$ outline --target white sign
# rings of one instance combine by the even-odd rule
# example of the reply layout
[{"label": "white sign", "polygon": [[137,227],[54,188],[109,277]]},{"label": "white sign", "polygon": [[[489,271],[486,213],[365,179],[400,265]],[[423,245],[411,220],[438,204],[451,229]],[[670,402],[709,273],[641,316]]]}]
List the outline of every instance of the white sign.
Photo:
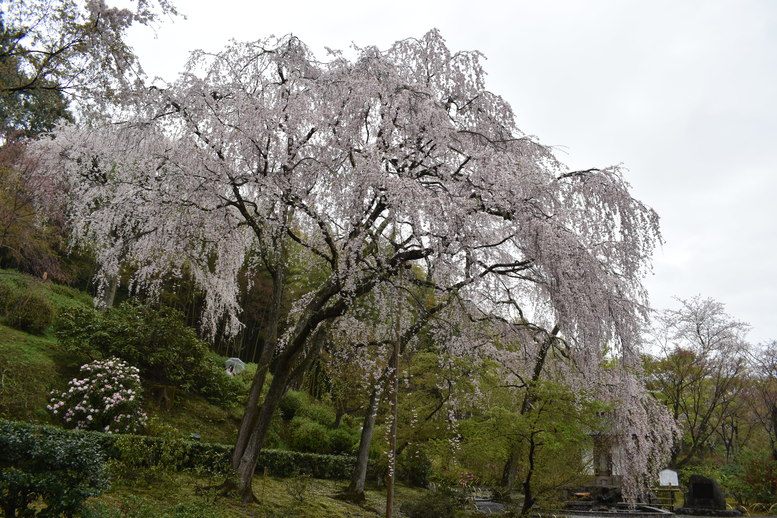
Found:
[{"label": "white sign", "polygon": [[677,472],[669,469],[663,469],[659,474],[659,486],[668,486],[679,487]]}]

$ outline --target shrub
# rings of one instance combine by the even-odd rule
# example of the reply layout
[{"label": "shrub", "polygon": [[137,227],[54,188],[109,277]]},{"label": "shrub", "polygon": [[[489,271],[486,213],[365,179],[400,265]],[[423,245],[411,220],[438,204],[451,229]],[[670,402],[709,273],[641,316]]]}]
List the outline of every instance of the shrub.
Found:
[{"label": "shrub", "polygon": [[288,485],[288,491],[294,499],[300,502],[304,502],[307,498],[310,491],[312,481],[310,474],[295,474],[290,478]]},{"label": "shrub", "polygon": [[229,460],[232,448],[226,445],[209,444],[172,437],[151,438],[144,436],[123,435],[117,437],[111,448],[112,458],[121,465],[119,470],[126,479],[141,475],[150,481],[171,473],[183,471],[193,471],[210,475],[227,474],[229,467]]},{"label": "shrub", "polygon": [[4,317],[7,323],[14,328],[36,334],[41,334],[52,323],[55,313],[54,307],[46,296],[35,291],[19,292],[4,289],[5,305]]},{"label": "shrub", "polygon": [[101,351],[95,346],[109,338],[104,336],[103,324],[101,320],[102,313],[92,308],[80,306],[73,306],[63,309],[59,312],[53,326],[54,333],[68,352],[84,355],[93,359],[99,357]]},{"label": "shrub", "polygon": [[293,450],[305,452],[322,453],[328,453],[331,449],[328,432],[327,428],[321,424],[303,417],[295,417],[291,423],[290,446]]},{"label": "shrub", "polygon": [[401,512],[411,518],[449,518],[455,515],[458,503],[453,493],[446,491],[435,491],[418,499],[403,503],[400,508]]},{"label": "shrub", "polygon": [[47,409],[62,420],[66,426],[81,429],[101,430],[106,432],[129,433],[135,432],[146,425],[146,416],[141,410],[140,392],[141,388],[138,369],[116,358],[100,360],[81,366],[81,372],[84,377],[80,379],[75,378],[70,381],[68,390],[64,392],[52,392],[52,398]]},{"label": "shrub", "polygon": [[746,452],[741,455],[738,464],[723,466],[717,478],[729,493],[733,494],[740,505],[751,505],[755,503],[763,504],[768,506],[777,503],[777,462],[766,452]]},{"label": "shrub", "polygon": [[307,404],[301,408],[298,414],[318,423],[326,427],[331,427],[335,420],[335,414],[332,409],[324,405],[312,403],[314,404]]},{"label": "shrub", "polygon": [[334,454],[353,454],[357,443],[358,439],[354,434],[343,428],[338,428],[329,431],[330,452]]},{"label": "shrub", "polygon": [[174,386],[183,390],[200,394],[216,404],[233,404],[245,388],[240,380],[225,375],[221,359],[212,354],[204,341],[198,339],[193,329],[185,325],[183,315],[176,310],[163,306],[156,308],[133,301],[128,301],[102,314],[90,309],[81,308],[64,311],[55,324],[55,332],[62,343],[71,350],[93,355],[95,351],[105,356],[116,356],[138,367],[143,378]]},{"label": "shrub", "polygon": [[406,450],[398,457],[397,468],[397,478],[415,487],[428,487],[433,470],[431,462],[426,455],[422,451],[410,453]]},{"label": "shrub", "polygon": [[[215,474],[227,474],[233,446],[172,438],[163,438],[132,435],[119,435],[83,430],[65,430],[50,426],[0,421],[0,434],[6,435],[4,430],[9,429],[17,433],[48,438],[56,442],[71,440],[81,440],[98,447],[104,457],[121,462],[125,468],[145,468],[157,466],[162,462],[167,470],[193,470]],[[287,477],[302,473],[317,478],[343,480],[350,478],[356,459],[352,456],[330,455],[266,449],[260,453],[257,465],[259,471],[266,469],[272,476]],[[2,459],[4,450],[0,450],[0,459]]]},{"label": "shrub", "polygon": [[108,485],[108,478],[99,446],[87,436],[41,434],[34,427],[20,427],[10,423],[0,423],[0,506],[6,516],[33,516],[35,512],[28,507],[41,498],[47,507],[38,516],[72,516],[84,510],[84,503],[87,498],[101,493]]},{"label": "shrub", "polygon": [[306,394],[300,391],[289,390],[284,394],[279,403],[279,407],[283,419],[289,421],[299,414],[300,410],[307,404],[308,398]]},{"label": "shrub", "polygon": [[355,458],[350,456],[316,454],[282,450],[263,450],[260,454],[257,465],[259,470],[267,469],[272,476],[287,477],[299,474],[308,474],[315,478],[344,480],[350,478],[355,462]]}]

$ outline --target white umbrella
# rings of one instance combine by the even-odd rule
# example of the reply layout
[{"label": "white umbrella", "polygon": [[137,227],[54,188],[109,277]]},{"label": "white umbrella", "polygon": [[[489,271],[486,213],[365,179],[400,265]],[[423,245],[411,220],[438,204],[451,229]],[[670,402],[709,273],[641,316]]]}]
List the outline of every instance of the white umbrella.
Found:
[{"label": "white umbrella", "polygon": [[243,361],[238,358],[228,358],[225,363],[227,372],[230,374],[239,374],[245,370],[245,365]]}]

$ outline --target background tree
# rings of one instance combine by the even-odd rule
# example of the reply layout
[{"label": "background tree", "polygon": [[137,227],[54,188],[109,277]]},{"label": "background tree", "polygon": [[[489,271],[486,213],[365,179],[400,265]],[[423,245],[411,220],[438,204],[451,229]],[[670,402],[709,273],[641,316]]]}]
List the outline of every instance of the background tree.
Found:
[{"label": "background tree", "polygon": [[74,0],[1,0],[0,5],[0,111],[4,128],[33,133],[50,130],[60,117],[70,118],[67,107],[71,100],[77,100],[79,112],[99,113],[93,108],[104,109],[130,86],[141,87],[142,70],[134,53],[125,38],[127,29],[134,24],[150,25],[163,16],[178,14],[169,0],[133,0],[128,8],[109,7],[101,0],[78,2]]},{"label": "background tree", "polygon": [[52,129],[61,118],[72,122],[72,116],[67,108],[67,101],[63,93],[50,80],[40,79],[36,88],[22,88],[18,90],[12,89],[32,82],[21,56],[30,52],[20,44],[21,30],[6,27],[5,10],[0,12],[0,121],[2,125],[2,135],[5,140],[13,139],[22,136],[33,136]]},{"label": "background tree", "polygon": [[[579,361],[596,366],[607,349],[633,359],[644,305],[641,278],[658,236],[657,215],[630,195],[618,169],[567,171],[546,149],[517,130],[511,108],[503,99],[485,90],[479,53],[451,53],[435,30],[420,39],[400,40],[385,52],[371,47],[359,49],[353,62],[336,53],[329,63],[316,60],[296,37],[236,44],[218,54],[193,53],[188,70],[169,89],[141,91],[113,125],[65,128],[38,146],[36,151],[69,186],[74,239],[101,244],[97,252],[104,280],[117,272],[121,261],[134,261],[133,286],[153,292],[159,285],[159,273],[188,267],[205,298],[204,329],[238,331],[238,272],[246,263],[265,267],[274,282],[266,342],[276,344],[263,350],[232,459],[242,497],[250,500],[252,475],[274,411],[288,384],[315,360],[330,326],[361,297],[394,279],[412,263],[433,276],[426,282],[440,300],[454,291],[474,308],[497,304],[498,311],[525,321],[560,322],[560,334],[580,352]],[[283,334],[279,334],[285,276],[291,256],[321,276],[292,302]],[[273,352],[275,372],[264,399],[259,402]],[[466,349],[468,343],[451,335],[450,348]]]},{"label": "background tree", "polygon": [[777,462],[777,341],[772,341],[759,347],[753,356],[753,365],[746,399],[755,421],[765,433],[768,439],[771,458]]},{"label": "background tree", "polygon": [[20,141],[12,141],[0,146],[0,222],[0,266],[4,268],[15,267],[38,276],[45,275],[64,281],[67,277],[60,268],[59,253],[63,248],[62,235],[64,224],[64,212],[60,202],[62,198],[55,190],[54,183],[37,168],[35,162],[24,157],[25,144]]},{"label": "background tree", "polygon": [[745,384],[748,345],[745,338],[749,325],[734,319],[725,312],[724,305],[712,299],[697,297],[687,300],[679,299],[680,309],[663,311],[657,318],[653,338],[661,353],[656,357],[648,360],[647,369],[651,385],[679,423],[682,430],[682,440],[673,453],[673,464],[678,467],[699,461],[703,453],[712,449],[717,434],[731,444],[732,419],[736,422],[739,403]]}]

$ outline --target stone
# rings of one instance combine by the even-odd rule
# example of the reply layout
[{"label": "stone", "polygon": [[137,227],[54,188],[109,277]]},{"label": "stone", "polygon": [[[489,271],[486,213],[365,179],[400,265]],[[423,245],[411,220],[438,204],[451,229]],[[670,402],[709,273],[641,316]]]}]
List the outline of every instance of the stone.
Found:
[{"label": "stone", "polygon": [[719,484],[713,479],[699,475],[694,474],[689,478],[688,489],[685,498],[685,508],[696,509],[725,510],[726,507],[724,494]]}]

